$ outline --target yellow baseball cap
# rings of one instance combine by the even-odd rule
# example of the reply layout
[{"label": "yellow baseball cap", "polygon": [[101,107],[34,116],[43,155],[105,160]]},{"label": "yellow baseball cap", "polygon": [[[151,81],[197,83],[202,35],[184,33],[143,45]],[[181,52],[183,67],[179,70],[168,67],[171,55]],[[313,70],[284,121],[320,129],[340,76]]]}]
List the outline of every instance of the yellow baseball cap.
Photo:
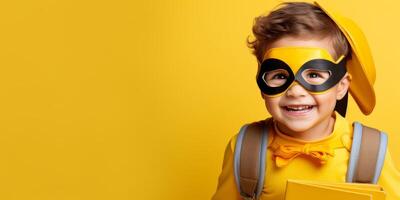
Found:
[{"label": "yellow baseball cap", "polygon": [[366,115],[370,114],[373,110],[375,106],[376,101],[375,94],[373,87],[375,80],[376,75],[374,63],[368,43],[362,31],[353,21],[334,12],[329,7],[329,9],[324,5],[322,6],[320,2],[314,2],[314,4],[323,10],[336,24],[347,39],[351,47],[351,58],[347,62],[347,71],[351,74],[352,80],[350,86],[350,93],[355,100],[361,111]]}]

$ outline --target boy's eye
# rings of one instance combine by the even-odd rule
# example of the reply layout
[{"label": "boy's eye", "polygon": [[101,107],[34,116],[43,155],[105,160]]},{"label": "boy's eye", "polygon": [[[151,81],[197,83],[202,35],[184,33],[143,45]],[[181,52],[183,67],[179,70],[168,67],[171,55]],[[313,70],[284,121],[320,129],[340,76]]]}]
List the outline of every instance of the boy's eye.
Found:
[{"label": "boy's eye", "polygon": [[285,79],[288,77],[284,74],[277,74],[273,76],[272,79]]},{"label": "boy's eye", "polygon": [[281,86],[285,84],[289,76],[289,74],[286,70],[282,69],[276,69],[278,70],[274,70],[264,73],[263,78],[264,81],[268,86],[273,87],[277,87]]},{"label": "boy's eye", "polygon": [[323,84],[324,82],[328,80],[331,75],[331,72],[327,70],[326,70],[308,69],[302,72],[302,76],[305,81],[310,84],[317,85]]},{"label": "boy's eye", "polygon": [[315,78],[320,77],[320,75],[316,73],[311,73],[307,75],[310,77],[308,78]]}]

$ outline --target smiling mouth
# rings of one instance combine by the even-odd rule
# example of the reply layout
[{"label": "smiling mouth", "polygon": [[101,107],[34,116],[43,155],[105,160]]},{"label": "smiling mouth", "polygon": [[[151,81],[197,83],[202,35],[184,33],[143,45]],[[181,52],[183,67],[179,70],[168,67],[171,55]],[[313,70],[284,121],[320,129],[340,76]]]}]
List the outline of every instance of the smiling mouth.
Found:
[{"label": "smiling mouth", "polygon": [[283,107],[286,111],[293,112],[303,112],[308,111],[314,108],[316,106],[312,105],[290,105],[286,106],[283,106]]}]

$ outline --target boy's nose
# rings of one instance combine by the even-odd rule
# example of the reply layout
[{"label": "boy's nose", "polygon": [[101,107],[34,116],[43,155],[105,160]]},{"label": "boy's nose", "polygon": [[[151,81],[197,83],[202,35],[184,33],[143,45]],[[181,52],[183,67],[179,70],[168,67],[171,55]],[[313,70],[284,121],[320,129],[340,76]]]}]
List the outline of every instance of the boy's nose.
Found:
[{"label": "boy's nose", "polygon": [[296,82],[294,82],[294,84],[288,88],[288,90],[286,92],[286,96],[291,97],[297,97],[306,96],[308,92],[305,88]]}]

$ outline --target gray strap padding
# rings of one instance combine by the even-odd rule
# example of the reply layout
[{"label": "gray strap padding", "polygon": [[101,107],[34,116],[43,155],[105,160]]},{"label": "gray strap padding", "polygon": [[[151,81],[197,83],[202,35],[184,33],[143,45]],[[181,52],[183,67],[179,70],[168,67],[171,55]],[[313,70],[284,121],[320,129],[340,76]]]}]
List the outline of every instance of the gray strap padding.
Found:
[{"label": "gray strap padding", "polygon": [[370,183],[375,184],[377,183],[383,166],[387,145],[387,135],[383,132],[377,130],[363,125],[357,122],[353,122],[353,139],[348,168],[346,182]]},{"label": "gray strap padding", "polygon": [[234,167],[235,179],[240,195],[245,199],[257,199],[259,198],[263,188],[265,172],[266,151],[268,142],[268,136],[266,123],[267,122],[263,121],[258,122],[243,126],[240,131],[237,138],[234,155]]}]

